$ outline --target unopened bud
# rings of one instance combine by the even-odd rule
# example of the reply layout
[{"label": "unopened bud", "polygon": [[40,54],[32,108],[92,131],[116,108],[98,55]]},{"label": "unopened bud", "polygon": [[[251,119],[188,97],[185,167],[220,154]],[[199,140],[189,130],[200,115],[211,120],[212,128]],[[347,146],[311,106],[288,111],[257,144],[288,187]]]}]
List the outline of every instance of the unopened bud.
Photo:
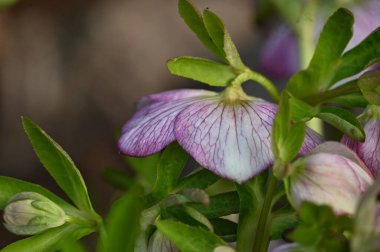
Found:
[{"label": "unopened bud", "polygon": [[[347,155],[343,155],[321,152],[317,153],[312,151],[311,154],[297,161],[293,166],[293,174],[287,178],[287,191],[290,198],[291,202],[295,208],[299,208],[303,201],[309,201],[318,204],[326,204],[332,207],[337,214],[353,214],[356,208],[362,194],[373,182],[373,178],[366,167],[362,167]],[[346,149],[345,152],[352,152],[348,148],[341,145],[341,149]],[[324,150],[329,148],[320,148]]]},{"label": "unopened bud", "polygon": [[49,199],[42,195],[34,192],[23,192],[15,195],[9,200],[4,210],[4,226],[11,232],[20,235],[33,235],[44,231],[51,228],[63,225],[66,221],[66,216],[64,211],[59,206]]}]

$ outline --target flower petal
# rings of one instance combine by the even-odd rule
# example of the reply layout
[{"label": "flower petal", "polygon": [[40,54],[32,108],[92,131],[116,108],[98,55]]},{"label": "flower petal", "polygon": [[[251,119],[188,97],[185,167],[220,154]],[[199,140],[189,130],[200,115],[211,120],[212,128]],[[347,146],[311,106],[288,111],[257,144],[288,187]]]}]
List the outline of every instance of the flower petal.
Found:
[{"label": "flower petal", "polygon": [[380,176],[380,122],[377,118],[373,118],[367,122],[364,126],[364,130],[366,135],[366,139],[363,143],[352,139],[347,136],[344,136],[341,141],[342,143],[346,145],[350,148],[357,153],[357,154],[364,162],[370,170],[372,174],[376,177]]},{"label": "flower petal", "polygon": [[180,90],[176,91],[171,91],[153,95],[143,98],[147,101],[145,106],[136,113],[124,126],[122,131],[122,135],[118,143],[119,148],[122,153],[131,156],[147,156],[160,151],[167,145],[175,140],[173,131],[174,119],[183,109],[190,105],[211,95],[216,95],[216,93],[202,90]]},{"label": "flower petal", "polygon": [[210,99],[190,105],[179,114],[175,122],[175,135],[178,142],[198,163],[223,177],[242,183],[263,170],[273,162],[273,157],[270,140],[271,138],[271,128],[276,109],[275,105],[266,102],[260,99],[255,99],[250,102],[244,102],[234,105],[228,105],[221,102],[217,99]]},{"label": "flower petal", "polygon": [[345,157],[339,155],[327,153],[314,153],[299,161],[300,167],[295,167],[295,172],[290,178],[289,184],[290,186],[289,191],[291,202],[295,208],[299,208],[303,201],[310,201],[319,204],[328,204],[339,214],[345,213],[350,214],[354,213],[358,202],[362,194],[371,183],[372,185],[373,179],[368,172],[356,163]]}]

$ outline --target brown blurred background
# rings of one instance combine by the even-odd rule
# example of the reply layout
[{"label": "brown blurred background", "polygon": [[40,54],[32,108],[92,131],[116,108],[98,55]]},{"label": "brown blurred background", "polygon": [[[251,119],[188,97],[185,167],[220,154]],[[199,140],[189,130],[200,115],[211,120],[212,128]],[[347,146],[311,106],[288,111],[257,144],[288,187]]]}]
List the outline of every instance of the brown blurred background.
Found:
[{"label": "brown blurred background", "polygon": [[[212,57],[187,27],[177,13],[177,0],[69,0],[65,1],[47,0],[22,0],[11,7],[0,9],[0,175],[14,177],[41,184],[62,195],[35,156],[22,128],[20,120],[21,115],[27,116],[36,122],[50,134],[71,156],[83,174],[96,209],[104,215],[115,191],[100,178],[100,172],[105,166],[129,170],[118,153],[115,136],[122,125],[134,112],[134,101],[143,95],[175,88],[192,87],[208,87],[189,81],[171,76],[166,68],[166,60],[181,55]],[[221,16],[248,65],[255,64],[256,43],[253,21],[253,0],[198,0],[193,2],[200,8],[209,7]],[[17,237],[8,235],[1,226],[0,231],[0,248]]]}]

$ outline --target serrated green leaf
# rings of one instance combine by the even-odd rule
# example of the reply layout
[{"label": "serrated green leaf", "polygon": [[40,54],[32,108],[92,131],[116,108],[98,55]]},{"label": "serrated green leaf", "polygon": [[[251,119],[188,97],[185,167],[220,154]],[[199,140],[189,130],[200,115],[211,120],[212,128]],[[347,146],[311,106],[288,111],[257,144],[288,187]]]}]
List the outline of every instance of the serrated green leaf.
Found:
[{"label": "serrated green leaf", "polygon": [[186,163],[188,159],[188,155],[182,148],[178,143],[174,142],[166,147],[162,154],[158,164],[157,173],[157,178],[156,183],[151,194],[154,200],[152,201],[156,202],[165,198],[169,194],[175,190],[178,180]]},{"label": "serrated green leaf", "polygon": [[341,55],[346,47],[352,36],[353,15],[345,9],[339,9],[329,18],[320,35],[315,52],[307,69],[299,72],[290,79],[288,83],[288,89],[295,97],[302,98],[326,90],[330,85],[335,73],[335,70],[340,60]]},{"label": "serrated green leaf", "polygon": [[23,116],[22,121],[26,133],[32,145],[35,152],[43,165],[49,173],[55,180],[57,183],[68,196],[79,208],[90,212],[94,212],[88,195],[86,186],[82,177],[79,171],[70,157],[49,135],[33,122]]},{"label": "serrated green leaf", "polygon": [[213,42],[206,28],[201,16],[197,10],[191,2],[187,0],[179,0],[178,6],[179,12],[181,16],[189,27],[197,36],[200,40],[214,55],[220,59],[225,62],[225,56],[222,50],[219,50],[217,46]]},{"label": "serrated green leaf", "polygon": [[18,252],[22,251],[35,252],[49,252],[59,250],[67,241],[80,239],[80,238],[93,232],[94,230],[86,228],[83,228],[74,224],[65,224],[63,226],[51,229],[44,232],[40,234],[23,239],[9,245],[2,249],[1,252]]},{"label": "serrated green leaf", "polygon": [[[105,223],[105,232],[100,232],[100,242],[98,246],[98,252],[118,251],[133,252],[134,250],[135,243],[139,234],[140,228],[140,216],[143,209],[140,192],[140,188],[134,187],[113,203]],[[128,230],[126,235],[126,230]]]},{"label": "serrated green leaf", "polygon": [[372,72],[367,72],[360,77],[358,81],[358,85],[364,97],[372,104],[376,105],[380,105],[380,72],[376,71],[370,71]]},{"label": "serrated green leaf", "polygon": [[0,176],[0,209],[3,209],[8,201],[11,197],[18,193],[25,192],[35,192],[40,194],[46,197],[51,200],[62,208],[66,212],[70,212],[76,209],[75,208],[48,190],[43,187],[39,185],[9,177]]},{"label": "serrated green leaf", "polygon": [[379,47],[380,41],[380,29],[378,28],[369,35],[359,44],[355,47],[343,54],[335,71],[336,71],[333,79],[331,80],[330,85],[334,84],[338,81],[350,76],[352,76],[360,72],[366,68],[370,65],[380,60],[380,51]]},{"label": "serrated green leaf", "polygon": [[236,213],[238,213],[240,205],[239,198],[238,194],[235,192],[226,192],[228,193],[223,193],[210,197],[210,202],[209,206],[205,206],[202,204],[196,204],[192,203],[188,204],[190,206],[194,208],[209,218],[216,218]]},{"label": "serrated green leaf", "polygon": [[220,179],[220,177],[213,173],[203,168],[200,168],[185,177],[181,180],[176,188],[176,191],[178,191],[185,188],[194,188],[205,189],[216,182]]},{"label": "serrated green leaf", "polygon": [[180,57],[168,61],[167,66],[170,72],[175,75],[192,79],[213,86],[227,86],[237,76],[233,70],[230,66],[221,64],[213,61],[201,58],[191,57]]},{"label": "serrated green leaf", "polygon": [[361,141],[365,140],[365,133],[360,123],[353,114],[348,111],[338,108],[325,106],[321,106],[321,110],[316,117],[317,117],[328,123],[352,138]]},{"label": "serrated green leaf", "polygon": [[216,247],[221,246],[225,246],[227,245],[224,241],[214,234],[201,228],[197,227],[190,226],[182,223],[171,220],[162,220],[155,222],[158,229],[175,244],[178,249],[184,252],[213,252]]}]

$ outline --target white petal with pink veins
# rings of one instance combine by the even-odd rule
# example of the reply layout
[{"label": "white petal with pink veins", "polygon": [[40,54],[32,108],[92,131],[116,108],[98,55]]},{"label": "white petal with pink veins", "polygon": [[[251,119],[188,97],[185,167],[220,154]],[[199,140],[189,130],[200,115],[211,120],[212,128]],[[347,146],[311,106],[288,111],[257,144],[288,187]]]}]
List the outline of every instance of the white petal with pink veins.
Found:
[{"label": "white petal with pink veins", "polygon": [[210,99],[190,105],[177,116],[175,123],[175,136],[180,145],[200,164],[205,167],[222,176],[241,183],[262,171],[270,165],[273,160],[270,141],[271,127],[276,110],[275,106],[260,99],[254,99],[249,102],[243,102],[233,105],[221,103],[219,99]]},{"label": "white petal with pink veins", "polygon": [[186,107],[203,99],[207,99],[210,96],[214,96],[217,94],[212,92],[199,90],[177,90],[149,96],[153,98],[145,98],[150,101],[146,103],[147,105],[139,110],[124,126],[122,131],[122,135],[118,143],[120,151],[124,154],[131,156],[147,156],[162,150],[167,145],[175,140],[173,127],[176,116]]}]

